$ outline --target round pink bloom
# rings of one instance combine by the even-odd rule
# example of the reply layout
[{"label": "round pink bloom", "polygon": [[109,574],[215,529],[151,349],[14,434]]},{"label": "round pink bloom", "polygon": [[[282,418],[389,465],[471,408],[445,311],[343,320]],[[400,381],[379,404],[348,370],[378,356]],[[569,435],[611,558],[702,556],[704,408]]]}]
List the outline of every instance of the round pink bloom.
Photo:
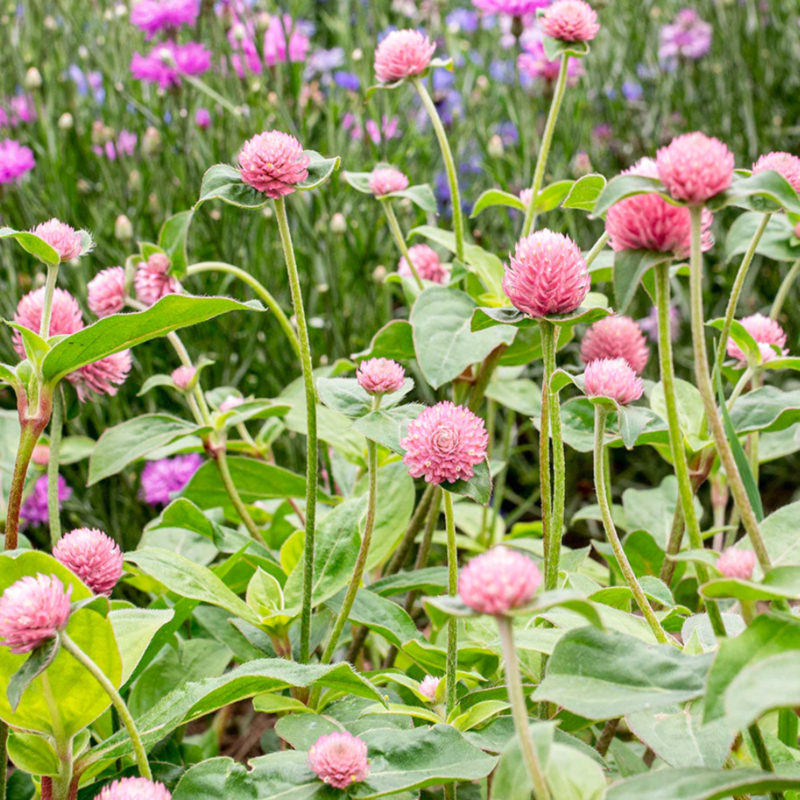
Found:
[{"label": "round pink bloom", "polygon": [[344,789],[355,783],[365,780],[369,773],[369,768],[366,742],[345,731],[320,736],[308,752],[308,759],[310,767],[323,782],[338,789]]},{"label": "round pink bloom", "polygon": [[419,688],[420,693],[424,695],[429,701],[434,702],[436,698],[436,694],[442,678],[438,678],[431,675],[427,675],[420,683]]},{"label": "round pink bloom", "polygon": [[488,13],[493,14],[500,13],[520,17],[534,12],[538,9],[547,5],[551,0],[473,0],[473,5],[477,8]]},{"label": "round pink bloom", "polygon": [[357,381],[364,390],[371,394],[381,394],[397,392],[403,385],[405,376],[404,368],[394,360],[383,358],[374,358],[361,362],[357,370]]},{"label": "round pink bloom", "polygon": [[623,358],[637,374],[641,374],[645,367],[649,358],[649,351],[644,334],[639,326],[631,317],[612,315],[595,322],[586,332],[581,343],[581,358],[586,365],[598,359]]},{"label": "round pink bloom", "polygon": [[[54,292],[48,336],[65,335],[75,333],[84,327],[80,308],[75,298],[65,290],[56,287]],[[41,287],[23,296],[19,302],[14,317],[14,322],[32,331],[39,333],[41,325],[44,300],[45,288]],[[25,358],[25,352],[20,333],[15,331],[12,338],[14,349],[21,358]]]},{"label": "round pink bloom", "polygon": [[70,613],[70,598],[72,587],[65,588],[57,576],[39,574],[35,576],[24,576],[6,589],[0,599],[0,640],[15,654],[22,654],[31,651],[55,636],[66,627]]},{"label": "round pink bloom", "polygon": [[[751,335],[758,345],[761,353],[762,363],[777,357],[772,345],[776,345],[785,355],[786,334],[778,322],[758,313],[739,320],[747,332]],[[747,362],[747,357],[732,338],[729,338],[727,344],[727,352],[729,356],[743,362]]]},{"label": "round pink bloom", "polygon": [[244,398],[238,397],[233,395],[229,395],[219,404],[219,410],[224,413],[233,409],[241,405],[245,402]]},{"label": "round pink bloom", "polygon": [[458,583],[458,590],[461,600],[468,606],[479,613],[502,617],[511,610],[523,606],[529,602],[541,584],[542,578],[539,568],[531,558],[520,552],[502,546],[498,546],[472,559],[460,572]]},{"label": "round pink bloom", "polygon": [[102,789],[100,793],[96,796],[95,800],[171,800],[172,795],[162,783],[154,782],[142,777],[127,777],[113,782]]},{"label": "round pink bloom", "polygon": [[408,178],[399,170],[392,167],[386,168],[377,168],[372,171],[369,181],[369,186],[374,195],[378,197],[388,194],[406,189],[409,184]]},{"label": "round pink bloom", "polygon": [[101,318],[120,312],[124,308],[125,296],[125,269],[120,266],[114,266],[101,271],[88,284],[88,304],[91,311],[97,316]]},{"label": "round pink bloom", "polygon": [[157,252],[150,255],[146,262],[140,262],[134,277],[134,286],[137,299],[146,306],[150,306],[168,294],[180,293],[181,287],[178,281],[169,274],[170,263],[168,257],[164,253]]},{"label": "round pink bloom", "polygon": [[658,150],[656,160],[658,175],[672,197],[693,205],[701,204],[728,188],[732,184],[734,165],[734,156],[725,144],[719,140],[699,132],[694,132],[679,136],[673,139],[670,144]]},{"label": "round pink bloom", "polygon": [[90,363],[67,375],[67,379],[74,385],[80,401],[84,402],[90,398],[93,393],[112,396],[116,395],[118,388],[125,382],[132,366],[132,358],[130,349],[110,355],[98,361]]},{"label": "round pink bloom", "polygon": [[[414,266],[421,279],[440,284],[445,284],[449,276],[449,269],[441,262],[437,252],[424,243],[410,247],[408,251]],[[412,277],[412,272],[406,260],[403,256],[398,263],[398,274],[407,277]]]},{"label": "round pink bloom", "polygon": [[184,366],[177,367],[171,374],[171,378],[175,387],[183,391],[187,391],[191,386],[197,373],[197,369],[193,366]]},{"label": "round pink bloom", "polygon": [[257,190],[274,199],[295,191],[294,186],[308,177],[307,166],[311,158],[304,154],[303,147],[295,137],[276,130],[256,135],[244,144],[239,155],[239,163],[242,180]]},{"label": "round pink bloom", "polygon": [[428,68],[436,47],[425,34],[415,30],[396,30],[388,34],[377,47],[375,54],[375,70],[378,80],[384,83],[392,83],[408,77],[419,75]]},{"label": "round pink bloom", "polygon": [[452,483],[461,480],[469,480],[474,474],[474,466],[485,460],[488,442],[488,437],[483,420],[468,409],[448,401],[443,401],[422,411],[416,419],[409,423],[406,437],[399,443],[406,452],[402,460],[408,467],[412,477],[423,477],[427,483],[440,484],[445,481]]},{"label": "round pink bloom", "polygon": [[32,460],[35,465],[40,466],[46,466],[49,461],[50,449],[48,445],[45,444],[35,445],[32,455]]},{"label": "round pink bloom", "polygon": [[783,176],[796,192],[800,192],[800,158],[791,154],[784,152],[771,152],[762,156],[753,164],[752,171],[754,175],[766,171],[774,171]]},{"label": "round pink bloom", "polygon": [[601,359],[590,362],[586,367],[584,372],[585,392],[590,397],[602,397],[611,399],[622,405],[628,404],[639,399],[643,393],[643,382],[623,358]]},{"label": "round pink bloom", "polygon": [[585,42],[594,39],[600,27],[597,21],[597,15],[590,5],[582,0],[557,0],[544,11],[539,20],[540,26],[547,36],[569,42]]},{"label": "round pink bloom", "polygon": [[515,255],[511,257],[503,279],[503,289],[513,305],[520,311],[533,317],[570,313],[578,308],[588,293],[591,281],[585,261],[578,246],[567,236],[544,229],[518,241],[516,246]]},{"label": "round pink bloom", "polygon": [[31,232],[49,244],[59,255],[62,262],[77,258],[82,253],[82,243],[81,234],[68,225],[53,218],[48,221],[37,225]]},{"label": "round pink bloom", "polygon": [[717,561],[716,566],[723,576],[730,578],[735,578],[743,580],[750,580],[757,561],[754,551],[738,549],[734,547],[730,547],[723,551]]},{"label": "round pink bloom", "polygon": [[109,596],[122,575],[123,565],[123,557],[119,547],[108,535],[98,529],[78,528],[64,535],[57,543],[53,550],[53,556],[61,563],[77,575],[95,594]]},{"label": "round pink bloom", "polygon": [[[35,166],[35,158],[31,149],[22,145],[17,141],[10,139],[2,139],[0,143],[0,185],[17,181],[26,173],[32,170]],[[0,110],[0,117],[3,111]]]}]

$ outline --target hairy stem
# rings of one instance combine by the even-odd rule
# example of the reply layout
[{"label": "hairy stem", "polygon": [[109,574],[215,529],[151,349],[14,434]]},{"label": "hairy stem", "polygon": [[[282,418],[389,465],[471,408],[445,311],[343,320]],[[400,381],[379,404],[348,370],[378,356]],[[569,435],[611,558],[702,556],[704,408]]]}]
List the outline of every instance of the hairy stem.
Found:
[{"label": "hairy stem", "polygon": [[253,539],[259,542],[264,541],[258,528],[247,509],[236,487],[230,472],[225,445],[213,450],[213,458],[224,487],[237,513]]},{"label": "hairy stem", "polygon": [[411,257],[403,234],[389,198],[381,198],[380,200],[386,215],[390,230],[401,253],[407,264],[420,291],[424,289],[423,283]]},{"label": "hairy stem", "polygon": [[770,313],[770,318],[776,321],[779,316],[790,291],[800,273],[800,259],[794,262],[784,278],[775,297]]},{"label": "hairy stem", "polygon": [[[458,572],[458,560],[453,503],[452,496],[449,491],[443,490],[447,540],[448,592],[451,597],[457,596]],[[451,617],[448,621],[447,656],[446,663],[446,711],[448,715],[452,712],[456,704],[456,692],[457,670],[458,644],[457,640],[458,630],[456,617]]]},{"label": "hairy stem", "polygon": [[48,522],[49,520],[51,546],[55,546],[61,537],[58,482],[59,474],[59,457],[63,428],[63,399],[60,388],[56,387],[54,392],[50,428],[50,439],[47,472]]},{"label": "hairy stem", "polygon": [[47,423],[47,419],[43,420],[24,420],[21,425],[20,436],[8,499],[5,527],[5,550],[12,550],[16,549],[18,541],[19,517],[26,476],[33,450],[39,438]]},{"label": "hairy stem", "polygon": [[54,294],[58,275],[59,265],[48,265],[46,279],[39,335],[46,340],[49,336]]}]

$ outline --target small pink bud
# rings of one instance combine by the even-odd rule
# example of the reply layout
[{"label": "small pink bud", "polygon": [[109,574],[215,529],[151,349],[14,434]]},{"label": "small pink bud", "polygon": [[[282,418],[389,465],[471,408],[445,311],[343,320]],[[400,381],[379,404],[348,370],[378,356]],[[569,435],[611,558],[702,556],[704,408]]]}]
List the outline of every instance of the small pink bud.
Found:
[{"label": "small pink bud", "polygon": [[601,359],[590,362],[585,368],[584,377],[586,394],[590,397],[602,397],[611,399],[622,405],[628,404],[637,400],[643,395],[643,383],[626,361],[622,357],[613,359]]},{"label": "small pink bud", "polygon": [[375,70],[378,80],[384,83],[392,83],[405,78],[421,74],[428,68],[436,47],[427,36],[417,30],[396,30],[388,34],[377,47],[375,54]]},{"label": "small pink bud", "polygon": [[649,351],[644,334],[638,324],[631,317],[612,315],[595,322],[587,331],[581,343],[581,358],[585,364],[601,359],[623,358],[637,374],[641,374],[645,367],[649,358]]},{"label": "small pink bud", "polygon": [[40,466],[46,466],[49,462],[50,449],[48,445],[45,444],[35,445],[32,455],[32,460],[35,465]]},{"label": "small pink bud", "polygon": [[386,168],[375,168],[370,175],[369,184],[370,189],[377,198],[381,196],[406,189],[409,185],[409,180],[401,171],[393,167]]},{"label": "small pink bud", "polygon": [[438,688],[441,682],[441,679],[428,674],[420,683],[419,688],[420,693],[424,695],[430,702],[435,702]]},{"label": "small pink bud", "polygon": [[[436,251],[426,244],[413,245],[408,251],[411,260],[421,279],[440,284],[446,283],[449,275],[449,269],[441,261]],[[407,277],[412,277],[412,272],[405,258],[401,257],[398,267],[398,274]]]},{"label": "small pink bud", "polygon": [[308,178],[307,167],[311,158],[304,154],[303,147],[294,136],[275,130],[258,134],[244,144],[239,155],[240,172],[243,181],[268,197],[273,199],[295,192],[295,185]]},{"label": "small pink bud", "polygon": [[109,596],[122,575],[123,565],[123,557],[119,547],[108,535],[98,529],[78,528],[64,535],[57,543],[53,550],[53,556],[61,563],[77,575],[95,594]]},{"label": "small pink bud", "polygon": [[458,582],[459,595],[465,604],[479,613],[502,616],[511,610],[527,604],[540,586],[542,578],[539,568],[531,558],[518,551],[499,546],[471,560],[461,571]]},{"label": "small pink bud", "polygon": [[229,395],[220,403],[219,410],[224,413],[229,411],[241,405],[245,402],[243,398],[233,395]]},{"label": "small pink bud", "polygon": [[402,388],[405,378],[405,373],[403,367],[393,360],[384,358],[375,358],[360,362],[357,372],[357,379],[360,386],[370,394],[376,395],[395,392]]},{"label": "small pink bud", "polygon": [[38,225],[30,231],[49,244],[58,254],[62,262],[77,258],[82,253],[82,241],[80,232],[76,231],[71,227],[55,218]]},{"label": "small pink bud", "polygon": [[738,549],[734,547],[730,547],[723,551],[719,557],[716,566],[723,576],[730,578],[735,578],[743,580],[750,580],[757,561],[754,551]]},{"label": "small pink bud", "polygon": [[187,391],[193,387],[195,379],[198,370],[193,366],[188,366],[184,365],[177,368],[171,373],[171,378],[175,387],[180,390]]},{"label": "small pink bud", "polygon": [[316,775],[325,783],[338,789],[345,789],[353,784],[365,780],[369,773],[367,746],[364,741],[346,731],[324,735],[318,738],[308,753],[309,765]]},{"label": "small pink bud", "polygon": [[594,39],[600,27],[597,21],[597,15],[590,5],[582,0],[557,0],[544,11],[539,20],[540,25],[545,34],[552,38],[570,42],[586,42]]},{"label": "small pink bud", "polygon": [[162,783],[154,782],[142,777],[128,777],[113,782],[102,789],[100,793],[96,796],[95,800],[171,800],[172,795]]},{"label": "small pink bud", "polygon": [[667,190],[673,198],[695,205],[702,204],[730,186],[733,180],[734,156],[722,141],[699,132],[692,132],[677,137],[668,145],[658,150],[656,160],[658,175]]},{"label": "small pink bud", "polygon": [[65,588],[56,576],[39,574],[35,577],[25,576],[9,586],[0,598],[0,640],[15,654],[22,654],[33,650],[56,635],[66,627],[70,613],[70,598],[72,587]]}]

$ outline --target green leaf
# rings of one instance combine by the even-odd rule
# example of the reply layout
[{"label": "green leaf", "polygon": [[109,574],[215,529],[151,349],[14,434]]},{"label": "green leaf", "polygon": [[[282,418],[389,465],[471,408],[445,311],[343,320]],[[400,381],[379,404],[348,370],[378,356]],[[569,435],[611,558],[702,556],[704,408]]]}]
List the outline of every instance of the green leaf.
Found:
[{"label": "green leaf", "polygon": [[242,208],[255,209],[264,207],[268,201],[267,197],[242,181],[239,170],[227,164],[217,164],[206,170],[201,183],[200,196],[194,207],[194,211],[203,203],[211,200],[218,199],[228,204]]},{"label": "green leaf", "polygon": [[145,342],[165,335],[181,328],[197,324],[233,310],[259,311],[264,309],[258,301],[241,302],[225,297],[204,297],[176,294],[172,294],[164,297],[145,311],[112,315],[60,340],[44,358],[42,366],[43,377],[52,382],[56,382],[71,372],[85,365]]},{"label": "green leaf", "polygon": [[[732,320],[730,326],[729,337],[733,339],[745,355],[750,365],[758,365],[761,361],[761,354],[757,343],[753,337],[738,320]],[[725,324],[724,319],[720,318],[708,321],[705,325],[721,332]]]},{"label": "green leaf", "polygon": [[800,390],[785,391],[773,386],[765,386],[740,396],[733,405],[730,414],[734,429],[740,434],[756,431],[782,431],[800,420]]},{"label": "green leaf", "polygon": [[483,506],[488,506],[492,490],[492,482],[488,463],[484,461],[474,466],[474,475],[468,480],[461,479],[452,483],[443,482],[442,487],[451,493],[468,497]]},{"label": "green leaf", "polygon": [[108,619],[112,626],[122,662],[121,683],[126,683],[143,656],[156,633],[165,625],[172,620],[175,612],[171,609],[156,609],[122,608],[111,611],[108,615]]},{"label": "green leaf", "polygon": [[172,794],[173,800],[234,800],[256,800],[256,795],[247,769],[244,765],[229,758],[220,758],[209,759],[193,766],[184,773]]},{"label": "green leaf", "polygon": [[434,194],[429,184],[421,184],[419,185],[410,186],[405,189],[383,195],[381,199],[386,198],[407,199],[424,211],[430,213],[437,213],[437,202]]},{"label": "green leaf", "polygon": [[187,248],[187,236],[193,215],[193,210],[186,210],[178,213],[168,218],[161,227],[158,242],[159,246],[170,260],[170,274],[177,278],[181,278],[185,273],[188,265]]},{"label": "green leaf", "polygon": [[542,41],[547,59],[553,61],[561,58],[563,54],[580,58],[588,54],[590,49],[588,42],[582,41],[578,41],[572,42],[554,38],[548,36],[544,36]]},{"label": "green leaf", "polygon": [[582,177],[575,182],[563,202],[561,207],[570,209],[574,208],[590,212],[594,209],[597,199],[605,188],[607,182],[604,176],[599,174],[590,174]]},{"label": "green leaf", "polygon": [[641,281],[645,274],[655,266],[671,259],[673,255],[653,251],[639,250],[621,250],[614,253],[614,268],[613,272],[614,284],[614,292],[616,300],[616,311],[623,314],[630,304]]},{"label": "green leaf", "polygon": [[609,181],[598,197],[593,209],[593,214],[598,217],[603,215],[609,208],[624,199],[634,195],[648,193],[665,193],[665,189],[658,179],[630,174],[616,176]]},{"label": "green leaf", "polygon": [[54,248],[38,236],[30,232],[21,231],[17,231],[9,227],[0,227],[0,239],[13,239],[27,252],[46,265],[56,265],[60,263],[60,255]]},{"label": "green leaf", "polygon": [[353,423],[353,428],[370,440],[378,443],[394,452],[402,454],[403,450],[400,445],[401,439],[405,436],[407,428],[409,422],[417,418],[424,408],[420,403],[409,403],[388,410],[382,409],[370,412],[357,420]]},{"label": "green leaf", "polygon": [[731,578],[720,578],[711,580],[700,587],[700,592],[704,597],[713,598],[732,598],[752,602],[763,600],[800,599],[800,566],[784,566],[775,568],[766,573],[762,582],[758,582]]},{"label": "green leaf", "polygon": [[483,192],[475,203],[469,218],[474,218],[484,210],[488,208],[499,206],[511,207],[519,211],[525,211],[526,207],[524,203],[518,195],[513,194],[497,189],[490,189]]},{"label": "green leaf", "polygon": [[392,320],[381,328],[373,337],[367,349],[353,355],[352,359],[364,359],[376,357],[382,357],[402,361],[415,358],[412,329],[410,323],[404,320]]},{"label": "green leaf", "polygon": [[[757,245],[756,252],[772,260],[792,262],[800,258],[800,243],[791,244],[794,234],[793,222],[784,214],[774,214],[770,219]],[[763,219],[763,212],[746,212],[738,216],[728,230],[725,246],[725,256],[726,260],[746,252],[755,234]]]},{"label": "green leaf", "polygon": [[[347,170],[341,173],[341,176],[344,181],[358,192],[369,195],[373,195],[370,185],[371,172],[355,172]],[[375,169],[382,167],[390,165],[378,164]]]},{"label": "green leaf", "polygon": [[[518,737],[514,733],[505,744],[492,781],[492,795],[503,800],[530,800],[533,794],[532,782],[522,755]],[[541,764],[546,768],[553,745],[554,722],[539,722],[530,725],[530,731]]]},{"label": "green leaf", "polygon": [[16,711],[23,694],[33,681],[43,673],[52,663],[59,651],[60,642],[57,636],[46,641],[41,645],[29,653],[28,657],[17,671],[11,678],[6,689],[6,695],[12,711]]},{"label": "green leaf", "polygon": [[51,348],[50,344],[37,333],[31,330],[25,326],[14,322],[6,321],[8,326],[20,334],[26,357],[35,365],[40,365],[45,356]]},{"label": "green leaf", "polygon": [[[361,588],[357,593],[348,619],[355,623],[365,626],[379,634],[391,644],[399,648],[410,640],[420,638],[420,634],[411,618],[401,606],[367,589]],[[335,595],[325,603],[331,610],[338,614],[342,606],[346,589]]]},{"label": "green leaf", "polygon": [[8,743],[8,756],[18,769],[33,775],[42,775],[53,776],[59,774],[60,764],[58,757],[49,741],[42,736],[12,730],[9,734]]},{"label": "green leaf", "polygon": [[339,167],[342,159],[338,156],[331,158],[324,157],[315,151],[309,150],[305,150],[302,156],[310,158],[307,167],[308,175],[306,179],[296,184],[296,188],[302,191],[310,190],[318,187],[327,181]]},{"label": "green leaf", "polygon": [[781,208],[796,214],[800,212],[800,200],[797,193],[783,176],[776,172],[771,170],[749,175],[735,173],[731,187],[717,195],[707,203],[712,212],[731,205],[764,212],[777,210]]}]

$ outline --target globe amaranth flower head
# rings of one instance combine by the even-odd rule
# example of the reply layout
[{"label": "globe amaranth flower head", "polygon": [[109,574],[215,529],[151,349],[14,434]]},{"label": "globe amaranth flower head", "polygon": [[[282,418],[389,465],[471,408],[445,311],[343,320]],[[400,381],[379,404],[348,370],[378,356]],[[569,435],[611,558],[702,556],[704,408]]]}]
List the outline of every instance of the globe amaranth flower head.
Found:
[{"label": "globe amaranth flower head", "polygon": [[542,8],[548,5],[551,0],[473,0],[473,5],[480,10],[492,14],[505,14],[510,16],[519,17],[534,13],[537,9]]},{"label": "globe amaranth flower head", "polygon": [[344,789],[367,778],[369,774],[368,752],[366,742],[346,731],[340,731],[320,736],[308,751],[308,759],[310,767],[323,782],[338,789]]},{"label": "globe amaranth flower head", "polygon": [[555,0],[542,14],[539,19],[539,25],[547,36],[567,42],[585,42],[593,40],[601,27],[597,21],[597,15],[593,8],[583,0]]},{"label": "globe amaranth flower head", "polygon": [[87,285],[89,309],[98,317],[102,318],[122,311],[125,303],[126,289],[126,282],[125,269],[119,265],[102,270]]},{"label": "globe amaranth flower head", "polygon": [[502,546],[498,546],[474,558],[461,570],[458,581],[458,593],[464,603],[478,613],[501,616],[516,608],[523,606],[529,602],[541,584],[542,578],[539,568],[531,558],[521,552]]},{"label": "globe amaranth flower head", "polygon": [[68,375],[67,379],[74,385],[79,398],[83,402],[89,399],[93,394],[115,396],[119,387],[125,382],[132,366],[132,356],[130,350],[124,350],[108,356],[98,361],[91,363]]},{"label": "globe amaranth flower head", "polygon": [[[53,294],[49,330],[45,332],[46,336],[68,335],[79,331],[84,327],[81,310],[75,298],[65,290],[56,287]],[[41,326],[45,292],[45,288],[41,287],[21,297],[14,315],[14,322],[34,332],[39,333]],[[14,349],[21,358],[25,358],[25,351],[21,335],[18,331],[14,331],[12,339]]]},{"label": "globe amaranth flower head", "polygon": [[[20,518],[24,525],[44,525],[49,521],[48,502],[48,482],[47,475],[41,475],[36,481],[32,492],[24,501],[20,510]],[[59,511],[63,502],[69,499],[72,495],[72,491],[63,476],[59,475],[57,481],[57,488]]]},{"label": "globe amaranth flower head", "polygon": [[672,197],[692,205],[700,205],[729,187],[733,181],[734,156],[724,143],[701,132],[692,132],[676,137],[666,146],[658,150],[656,158],[658,176]]},{"label": "globe amaranth flower head", "polygon": [[[543,41],[539,38],[523,37],[522,42],[524,51],[518,57],[517,63],[521,76],[526,80],[522,82],[541,80],[551,84],[557,80],[560,69],[560,59],[548,59],[545,51]],[[581,59],[569,57],[567,67],[567,86],[574,86],[578,79],[586,73]]]},{"label": "globe amaranth flower head", "polygon": [[147,260],[139,263],[134,278],[134,287],[136,295],[138,301],[149,307],[162,298],[169,294],[181,293],[180,283],[169,273],[170,265],[169,258],[163,253],[157,252],[150,255]]},{"label": "globe amaranth flower head", "polygon": [[584,373],[585,391],[588,397],[598,397],[611,399],[624,406],[639,399],[643,393],[643,382],[623,358],[599,359],[587,364]]},{"label": "globe amaranth flower head", "polygon": [[377,395],[396,392],[403,386],[405,378],[405,372],[402,366],[394,360],[383,358],[373,358],[360,362],[357,371],[357,380],[359,385],[370,394]]},{"label": "globe amaranth flower head", "polygon": [[753,165],[752,170],[753,174],[756,174],[767,171],[774,171],[783,176],[796,192],[800,192],[800,158],[789,153],[777,151],[769,153],[761,156]]},{"label": "globe amaranth flower head", "polygon": [[200,0],[139,0],[132,8],[130,18],[131,23],[138,27],[146,33],[146,38],[150,39],[158,32],[164,30],[170,31],[178,28],[183,25],[194,25],[200,12]]},{"label": "globe amaranth flower head", "polygon": [[204,462],[197,452],[148,462],[142,471],[141,478],[142,489],[141,494],[143,500],[152,506],[167,505],[175,494],[181,491]]},{"label": "globe amaranth flower head", "polygon": [[129,66],[134,79],[157,84],[162,90],[180,87],[182,75],[194,76],[204,74],[211,66],[211,51],[199,42],[188,42],[180,45],[171,41],[157,45],[147,54],[134,53]]},{"label": "globe amaranth flower head", "polygon": [[303,147],[295,137],[277,130],[259,133],[244,144],[238,158],[242,180],[258,191],[273,199],[292,193],[296,185],[308,177],[307,167],[311,158],[304,154]]},{"label": "globe amaranth flower head", "polygon": [[638,324],[630,316],[612,315],[599,320],[591,325],[582,339],[580,353],[582,361],[587,364],[599,359],[623,358],[638,375],[642,373],[649,358],[649,351],[644,334]]},{"label": "globe amaranth flower head", "polygon": [[426,675],[419,685],[419,692],[431,702],[435,702],[438,689],[442,679],[430,675]]},{"label": "globe amaranth flower head", "polygon": [[162,783],[154,782],[142,777],[127,777],[115,781],[104,787],[94,800],[171,800],[172,795]]},{"label": "globe amaranth flower head", "polygon": [[733,578],[744,580],[750,580],[757,561],[756,555],[753,551],[740,549],[731,547],[724,550],[719,557],[716,564],[717,569],[721,572],[724,577]]},{"label": "globe amaranth flower head", "polygon": [[77,575],[95,594],[109,596],[122,575],[123,565],[123,558],[120,548],[107,534],[98,529],[80,528],[71,531],[63,536],[53,549],[53,556],[61,563]]},{"label": "globe amaranth flower head", "polygon": [[519,240],[503,279],[503,289],[513,305],[520,311],[532,317],[571,313],[578,308],[588,293],[591,281],[586,263],[578,246],[567,236],[544,229]]},{"label": "globe amaranth flower head", "polygon": [[[449,276],[449,267],[442,263],[436,251],[426,244],[419,244],[411,247],[408,251],[412,262],[420,278],[439,284],[445,284]],[[412,272],[405,257],[401,257],[398,266],[398,274],[405,277],[412,277]]]},{"label": "globe amaranth flower head", "polygon": [[[631,196],[613,205],[607,212],[605,226],[610,238],[611,247],[616,251],[642,249],[673,254],[678,258],[688,258],[691,244],[691,226],[690,213],[687,207],[674,205],[656,193],[645,193]],[[658,169],[654,159],[644,158],[622,173],[658,178]],[[703,209],[701,224],[701,247],[703,251],[709,250],[714,242],[711,230],[713,216],[708,209]]]},{"label": "globe amaranth flower head", "polygon": [[181,391],[188,391],[193,387],[197,371],[196,367],[189,365],[183,365],[172,371],[171,378],[174,386]]},{"label": "globe amaranth flower head", "polygon": [[32,150],[13,139],[2,139],[0,143],[0,185],[12,183],[19,181],[23,175],[35,168],[35,158]]},{"label": "globe amaranth flower head", "polygon": [[80,257],[83,247],[81,233],[55,218],[35,226],[30,232],[42,239],[57,252],[62,262],[71,260]]},{"label": "globe amaranth flower head", "polygon": [[[758,313],[739,320],[741,324],[757,343],[761,356],[762,364],[778,356],[773,345],[778,347],[782,355],[787,352],[785,346],[787,337],[785,332],[778,322]],[[733,338],[729,338],[727,344],[727,354],[743,363],[747,362],[747,357]]]},{"label": "globe amaranth flower head", "polygon": [[384,168],[377,168],[372,171],[369,180],[369,187],[373,194],[377,197],[406,189],[409,185],[409,181],[406,175],[401,171],[393,167],[386,167]]},{"label": "globe amaranth flower head", "polygon": [[381,41],[376,50],[374,63],[376,76],[383,83],[392,83],[408,77],[419,75],[427,69],[437,46],[424,33],[414,30],[395,30],[390,33]]},{"label": "globe amaranth flower head", "polygon": [[6,588],[0,599],[0,641],[15,654],[21,654],[29,652],[55,636],[66,627],[70,613],[70,598],[72,586],[66,588],[56,576],[38,573],[36,577],[25,576]]},{"label": "globe amaranth flower head", "polygon": [[483,420],[468,409],[448,401],[444,401],[423,410],[416,419],[409,423],[406,437],[400,443],[405,452],[403,459],[413,477],[423,477],[426,482],[434,484],[451,483],[461,480],[468,480],[474,475],[474,467],[486,459],[488,437]]}]

